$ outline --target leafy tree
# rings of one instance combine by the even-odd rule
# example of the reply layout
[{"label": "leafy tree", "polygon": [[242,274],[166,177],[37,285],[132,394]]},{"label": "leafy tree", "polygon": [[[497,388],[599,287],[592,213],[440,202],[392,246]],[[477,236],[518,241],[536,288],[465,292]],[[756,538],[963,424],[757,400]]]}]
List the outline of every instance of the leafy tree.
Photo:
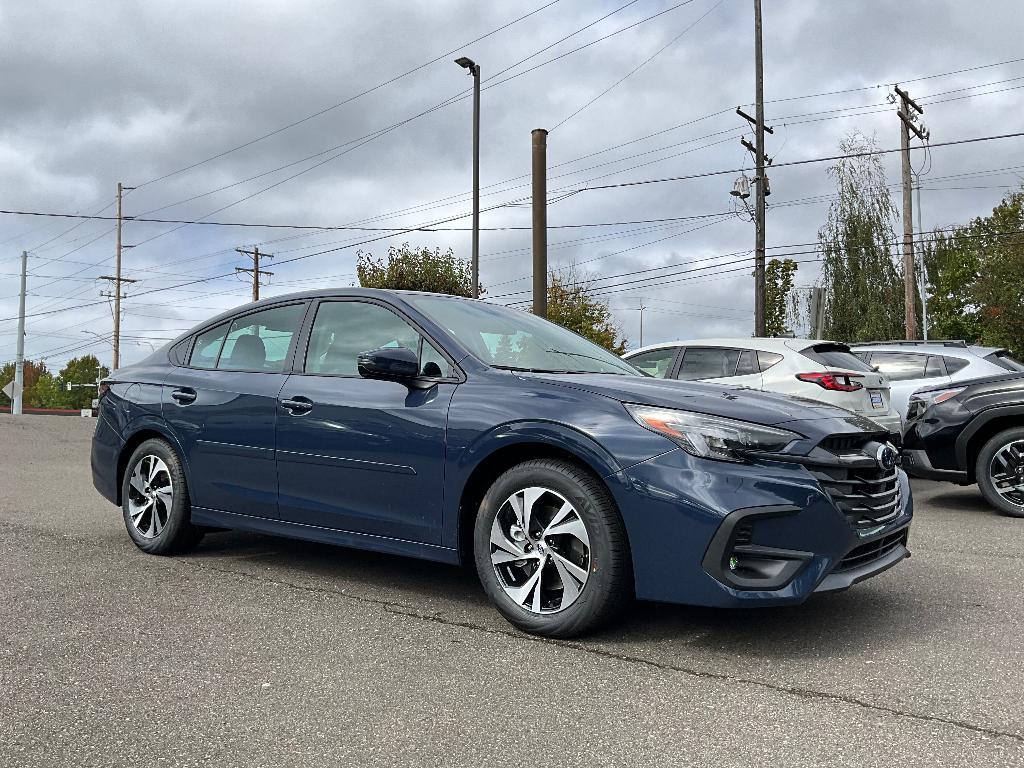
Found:
[{"label": "leafy tree", "polygon": [[[97,379],[98,368],[101,379],[109,374],[109,368],[100,365],[99,359],[95,355],[89,354],[69,360],[58,376],[60,383],[64,388],[63,407],[78,409],[89,407],[97,394],[94,385]],[[67,383],[82,384],[87,386],[74,387],[69,393],[66,389]]]},{"label": "leafy tree", "polygon": [[550,274],[548,290],[548,319],[584,337],[616,354],[624,354],[628,342],[621,334],[621,330],[614,322],[611,311],[606,303],[595,296],[593,288],[587,281],[580,279],[573,268],[563,272]]},{"label": "leafy tree", "polygon": [[[44,363],[25,360],[23,373],[24,377],[23,403],[28,404],[30,400],[30,394],[41,374],[46,373],[47,369]],[[0,388],[15,379],[15,363],[9,362],[0,369]],[[12,400],[0,392],[0,405],[10,405]]]},{"label": "leafy tree", "polygon": [[43,371],[38,377],[31,390],[26,391],[25,406],[37,408],[67,408],[65,394],[66,394],[57,378],[48,371]]},{"label": "leafy tree", "polygon": [[[887,185],[884,169],[878,155],[844,158],[827,170],[837,185],[838,198],[830,207],[826,223],[819,231],[819,243],[823,254],[822,283],[826,291],[825,337],[846,341],[901,338],[904,333],[904,300],[902,276],[891,244],[895,242],[895,224],[897,213]],[[841,141],[839,147],[844,155],[863,153],[878,148],[876,140],[855,131]]]},{"label": "leafy tree", "polygon": [[983,320],[980,309],[975,302],[975,290],[981,268],[981,257],[966,227],[954,227],[949,230],[936,232],[933,240],[926,247],[924,256],[928,293],[928,321],[930,338],[963,339],[973,342],[980,341],[983,334]]},{"label": "leafy tree", "polygon": [[794,283],[794,276],[798,268],[797,263],[791,259],[773,259],[766,265],[765,276],[766,287],[765,296],[765,334],[769,337],[776,337],[789,334],[792,330],[788,325],[787,318],[790,311],[790,296]]},{"label": "leafy tree", "polygon": [[981,261],[973,292],[975,302],[980,309],[983,341],[988,345],[1008,347],[1018,353],[1024,352],[1024,190],[1010,195],[999,204],[988,217],[976,219],[972,224],[973,246]]},{"label": "leafy tree", "polygon": [[[375,259],[371,254],[360,252],[357,258],[357,273],[361,287],[400,290],[424,291],[470,297],[472,293],[471,263],[458,259],[450,248],[444,252],[437,248],[412,248],[406,243],[400,247],[390,246],[386,259]],[[483,295],[484,291],[480,286],[479,295]]]}]

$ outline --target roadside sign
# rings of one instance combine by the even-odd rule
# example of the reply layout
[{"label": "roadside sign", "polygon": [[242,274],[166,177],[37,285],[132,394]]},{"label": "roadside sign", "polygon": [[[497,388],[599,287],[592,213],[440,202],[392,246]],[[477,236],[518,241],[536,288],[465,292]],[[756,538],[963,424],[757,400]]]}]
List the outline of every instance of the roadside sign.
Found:
[{"label": "roadside sign", "polygon": [[0,390],[9,398],[13,400],[16,394],[20,394],[23,388],[19,387],[16,389],[17,385],[15,381],[12,380]]},{"label": "roadside sign", "polygon": [[92,410],[88,408],[80,409],[80,415],[84,418],[92,418]]}]

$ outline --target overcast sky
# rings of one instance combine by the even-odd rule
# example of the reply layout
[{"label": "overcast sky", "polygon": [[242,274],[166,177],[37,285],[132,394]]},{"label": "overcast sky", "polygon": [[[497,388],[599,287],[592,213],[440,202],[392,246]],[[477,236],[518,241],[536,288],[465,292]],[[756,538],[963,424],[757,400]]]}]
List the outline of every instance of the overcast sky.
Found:
[{"label": "overcast sky", "polygon": [[[116,183],[139,187],[125,196],[125,214],[170,219],[332,226],[413,227],[468,214],[471,177],[471,78],[451,60],[467,54],[482,66],[482,208],[501,206],[482,214],[481,280],[496,302],[530,298],[530,130],[549,127],[549,263],[595,277],[632,347],[639,344],[639,305],[644,302],[644,344],[676,338],[751,335],[753,290],[746,253],[753,247],[753,225],[739,215],[684,219],[733,211],[733,175],[564,194],[597,185],[751,167],[739,138],[751,132],[733,108],[753,101],[753,0],[637,0],[633,3],[584,0],[376,2],[64,2],[0,0],[0,209],[112,215]],[[933,143],[1023,130],[1022,105],[1024,17],[1019,0],[858,0],[764,0],[764,45],[769,155],[779,164],[833,154],[841,137],[854,129],[876,135],[882,148],[899,147],[898,119],[885,100],[891,82],[903,82],[922,103]],[[212,314],[249,300],[250,287],[232,275],[173,289],[183,282],[225,275],[244,262],[233,248],[258,244],[281,261],[342,246],[339,250],[276,266],[263,295],[352,283],[357,249],[383,256],[390,243],[452,248],[461,258],[470,256],[469,216],[441,225],[461,230],[400,234],[369,230],[329,231],[127,223],[124,275],[139,281],[126,287],[122,362],[130,362]],[[66,359],[91,350],[108,362],[110,333],[111,311],[99,294],[113,268],[114,238],[111,222],[0,216],[0,362],[14,358],[20,252],[30,250],[26,353],[58,369]],[[1024,176],[1024,139],[934,148],[922,195],[924,229],[985,215]],[[767,225],[768,254],[808,250],[826,216],[832,187],[823,162],[773,170]],[[441,57],[438,61],[300,124],[211,160],[222,154]],[[890,183],[899,182],[898,154],[883,159]],[[813,284],[818,267],[804,263],[797,284]],[[571,51],[665,10],[657,17],[575,52]],[[672,222],[569,227],[670,218]],[[612,89],[566,122],[561,122],[614,84]],[[473,42],[535,9],[529,17]],[[397,125],[371,141],[356,140]]]}]

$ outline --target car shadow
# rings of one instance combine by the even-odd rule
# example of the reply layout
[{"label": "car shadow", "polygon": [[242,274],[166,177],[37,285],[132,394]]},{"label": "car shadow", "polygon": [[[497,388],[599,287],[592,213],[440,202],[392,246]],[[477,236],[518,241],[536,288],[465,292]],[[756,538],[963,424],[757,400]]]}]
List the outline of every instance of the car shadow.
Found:
[{"label": "car shadow", "polygon": [[923,498],[930,508],[961,513],[981,514],[988,516],[999,514],[991,507],[981,494],[977,487],[973,487],[940,492]]},{"label": "car shadow", "polygon": [[[847,656],[877,644],[879,637],[900,637],[906,640],[940,631],[947,618],[926,609],[897,574],[898,569],[839,594],[816,595],[800,606],[724,609],[637,602],[612,626],[575,642],[580,644],[623,649],[634,644],[641,656],[655,643],[737,656],[786,658]],[[283,583],[337,592],[358,600],[381,603],[431,617],[501,631],[509,628],[489,604],[473,569],[328,545],[238,532],[210,534],[189,559],[235,572],[248,572]]]}]

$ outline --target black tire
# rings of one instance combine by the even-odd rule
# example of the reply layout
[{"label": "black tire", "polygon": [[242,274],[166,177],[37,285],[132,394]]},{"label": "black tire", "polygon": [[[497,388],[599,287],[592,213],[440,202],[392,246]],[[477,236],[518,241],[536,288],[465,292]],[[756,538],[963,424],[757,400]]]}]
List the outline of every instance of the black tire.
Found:
[{"label": "black tire", "polygon": [[[580,466],[563,460],[542,459],[524,462],[505,472],[493,484],[481,502],[474,529],[474,557],[479,578],[491,602],[512,625],[528,633],[557,638],[568,638],[591,632],[608,623],[633,599],[632,561],[626,532],[614,501],[601,481]],[[491,534],[495,519],[503,505],[515,494],[529,487],[541,487],[555,492],[571,503],[589,538],[589,555],[586,581],[573,602],[556,612],[537,613],[519,604],[507,594],[491,558]]]},{"label": "black tire", "polygon": [[[190,523],[190,500],[185,476],[181,462],[171,445],[161,439],[150,439],[138,446],[127,463],[122,482],[122,512],[127,531],[133,542],[144,552],[156,555],[168,555],[182,553],[195,547],[203,537],[204,531]],[[150,512],[138,516],[139,526],[133,521],[133,504],[138,504],[140,496],[131,486],[133,475],[141,462],[149,462],[154,456],[164,463],[171,485],[171,504],[165,505],[155,498]],[[151,465],[147,463],[142,465],[141,470]],[[160,479],[162,483],[164,473],[160,471]],[[154,528],[153,514],[157,515]]]},{"label": "black tire", "polygon": [[[980,489],[987,502],[1002,514],[1014,517],[1024,517],[1024,504],[1015,504],[1009,499],[999,494],[995,487],[991,466],[993,459],[998,452],[1010,443],[1024,440],[1024,428],[1013,428],[1001,432],[994,436],[985,443],[978,455],[975,467],[975,475]],[[1022,502],[1024,502],[1024,495],[1021,495]]]}]

